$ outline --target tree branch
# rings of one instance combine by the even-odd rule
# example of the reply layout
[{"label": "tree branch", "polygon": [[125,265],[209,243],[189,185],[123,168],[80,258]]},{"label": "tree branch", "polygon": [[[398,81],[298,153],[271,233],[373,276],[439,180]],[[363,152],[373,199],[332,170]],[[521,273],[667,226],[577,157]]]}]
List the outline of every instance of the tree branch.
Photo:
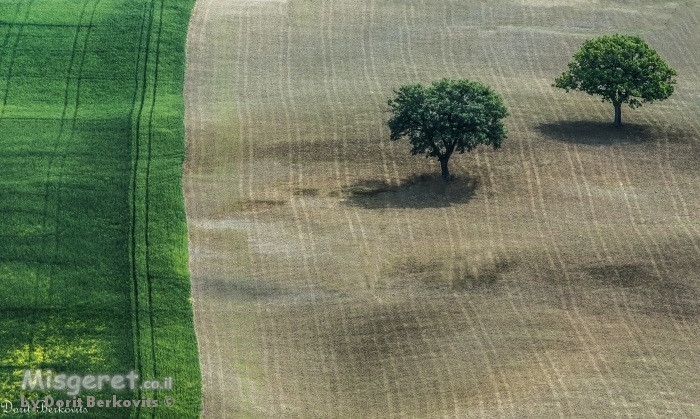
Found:
[{"label": "tree branch", "polygon": [[440,159],[444,156],[441,156],[440,150],[435,143],[432,137],[426,137],[431,147],[438,158]]}]

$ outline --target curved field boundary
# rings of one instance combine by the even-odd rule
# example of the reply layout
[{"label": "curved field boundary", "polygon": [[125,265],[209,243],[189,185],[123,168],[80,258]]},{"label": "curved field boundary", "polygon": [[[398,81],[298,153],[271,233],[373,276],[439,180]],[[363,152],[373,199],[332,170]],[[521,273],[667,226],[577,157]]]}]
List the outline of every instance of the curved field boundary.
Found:
[{"label": "curved field boundary", "polygon": [[[134,369],[142,381],[172,377],[173,390],[124,392],[117,395],[123,399],[160,399],[162,408],[91,409],[89,414],[101,417],[176,418],[199,417],[201,382],[192,317],[187,256],[187,232],[182,193],[181,174],[184,151],[183,101],[184,49],[189,15],[194,1],[156,0],[85,0],[78,2],[27,0],[0,3],[0,218],[2,225],[0,252],[0,282],[4,291],[0,299],[0,398],[19,406],[20,393],[26,397],[65,396],[66,391],[21,391],[23,370],[36,369],[73,374],[124,374]],[[114,391],[84,391],[79,395],[110,399]],[[176,404],[171,408],[162,407],[164,397],[172,396]]]}]

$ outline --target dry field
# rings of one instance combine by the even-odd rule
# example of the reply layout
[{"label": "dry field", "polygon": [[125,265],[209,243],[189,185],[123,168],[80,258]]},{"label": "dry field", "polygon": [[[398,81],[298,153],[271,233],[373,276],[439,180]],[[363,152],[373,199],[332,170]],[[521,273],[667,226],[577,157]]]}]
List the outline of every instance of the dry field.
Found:
[{"label": "dry field", "polygon": [[[195,316],[203,375],[204,418],[531,418],[700,417],[700,3],[651,1],[302,0],[276,1],[198,0],[190,26],[186,83],[187,152],[185,181]],[[450,166],[456,181],[448,185],[440,179],[438,162],[409,154],[409,144],[389,142],[386,101],[394,88],[409,82],[428,82],[443,77],[476,79],[499,91],[513,115],[506,120],[510,135],[500,150],[485,149],[453,157]],[[673,98],[635,110],[623,108],[623,129],[612,129],[613,107],[585,94],[567,94],[550,86],[585,39],[616,32],[641,35],[680,74]]]}]

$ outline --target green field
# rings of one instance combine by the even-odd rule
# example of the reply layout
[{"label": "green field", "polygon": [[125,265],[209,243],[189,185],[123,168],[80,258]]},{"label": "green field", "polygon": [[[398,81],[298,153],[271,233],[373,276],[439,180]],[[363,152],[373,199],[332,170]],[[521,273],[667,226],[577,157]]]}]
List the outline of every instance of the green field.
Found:
[{"label": "green field", "polygon": [[[134,369],[142,379],[174,378],[172,391],[117,393],[121,399],[175,397],[175,408],[151,408],[95,409],[80,417],[199,417],[201,380],[193,325],[187,260],[187,235],[181,185],[181,166],[184,153],[183,99],[182,94],[186,29],[194,0],[3,0],[0,4],[0,268],[0,398],[18,406],[23,371],[28,368],[81,375],[96,374],[125,374]],[[114,391],[80,393],[110,398]],[[64,394],[29,391],[24,395]]]}]

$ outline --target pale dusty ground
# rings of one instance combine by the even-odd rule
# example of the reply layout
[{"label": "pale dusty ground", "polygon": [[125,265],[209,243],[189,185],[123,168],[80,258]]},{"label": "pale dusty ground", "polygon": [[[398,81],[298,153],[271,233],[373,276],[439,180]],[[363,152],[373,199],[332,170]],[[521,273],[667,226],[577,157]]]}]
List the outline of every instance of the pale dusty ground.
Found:
[{"label": "pale dusty ground", "polygon": [[[682,417],[700,417],[699,328],[700,191],[698,165],[700,98],[700,9],[697,2],[431,1],[312,0],[268,1],[199,0],[189,32],[186,84],[187,159],[185,165],[185,192],[190,231],[190,265],[204,384],[204,418],[255,418]],[[409,82],[427,82],[442,77],[464,77],[482,81],[501,93],[512,114],[507,123],[511,135],[501,150],[483,150],[453,158],[454,184],[441,182],[436,163],[408,155],[409,145],[388,141],[386,103],[392,89]],[[674,98],[635,110],[623,109],[623,130],[611,129],[612,107],[582,94],[566,94],[549,87],[584,39],[611,32],[639,33],[680,73]]]}]

